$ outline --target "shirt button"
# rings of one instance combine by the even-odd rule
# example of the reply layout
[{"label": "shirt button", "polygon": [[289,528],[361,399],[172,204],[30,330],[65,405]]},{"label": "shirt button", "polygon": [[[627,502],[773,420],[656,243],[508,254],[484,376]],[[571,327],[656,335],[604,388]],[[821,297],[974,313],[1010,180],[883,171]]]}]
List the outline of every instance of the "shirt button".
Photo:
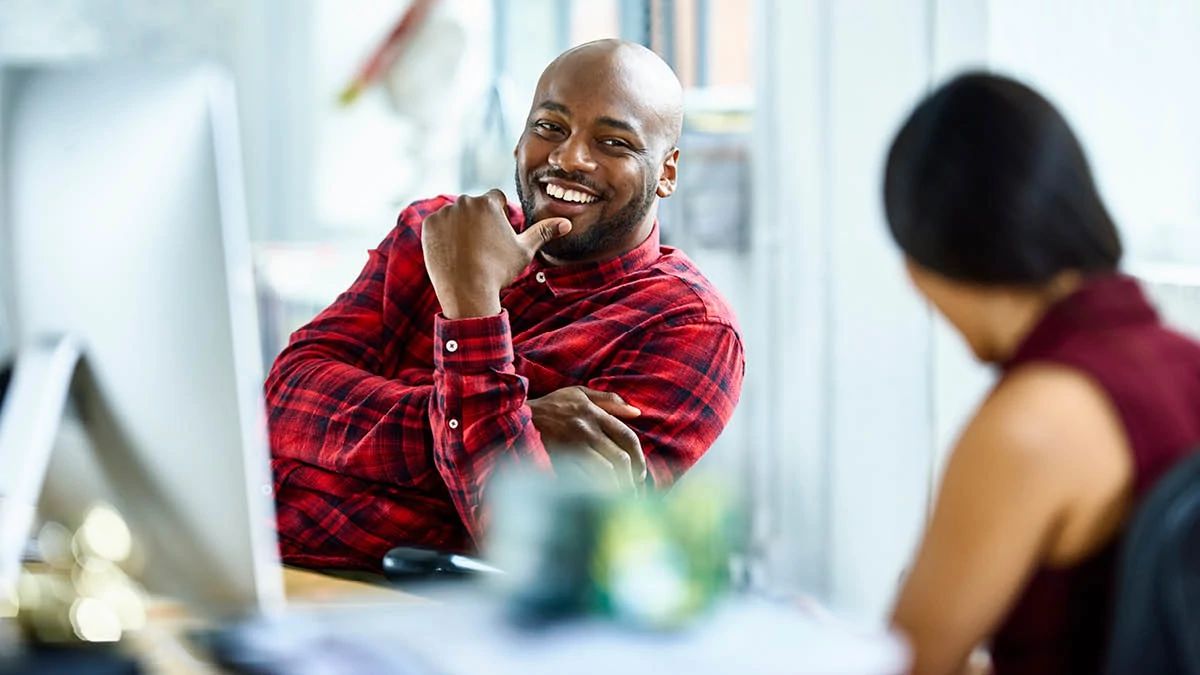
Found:
[{"label": "shirt button", "polygon": [[457,419],[450,419],[448,422],[448,426],[452,429],[456,429],[459,427],[459,423]]},{"label": "shirt button", "polygon": [[542,272],[536,272],[535,278],[538,283],[546,283],[546,275]]},{"label": "shirt button", "polygon": [[452,353],[458,350],[458,342],[454,340],[450,340],[445,343],[445,348],[447,351]]}]

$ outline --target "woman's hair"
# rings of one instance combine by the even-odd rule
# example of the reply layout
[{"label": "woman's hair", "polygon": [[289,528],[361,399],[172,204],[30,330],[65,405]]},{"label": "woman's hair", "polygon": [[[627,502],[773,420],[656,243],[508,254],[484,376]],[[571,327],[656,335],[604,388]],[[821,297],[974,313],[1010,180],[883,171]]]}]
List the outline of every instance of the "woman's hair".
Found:
[{"label": "woman's hair", "polygon": [[1067,269],[1086,274],[1115,271],[1123,250],[1114,224],[1099,195],[1082,148],[1062,116],[1047,100],[1023,84],[991,74],[969,73],[952,79],[923,100],[910,115],[891,146],[887,161],[884,194],[888,223],[895,241],[910,258],[922,266],[956,280],[984,284],[1041,285]]}]

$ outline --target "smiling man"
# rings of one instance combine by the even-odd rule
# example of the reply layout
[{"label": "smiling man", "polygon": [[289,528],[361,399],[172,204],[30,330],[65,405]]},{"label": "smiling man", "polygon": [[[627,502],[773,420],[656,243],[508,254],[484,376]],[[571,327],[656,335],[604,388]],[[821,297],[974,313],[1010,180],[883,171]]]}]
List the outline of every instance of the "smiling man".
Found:
[{"label": "smiling man", "polygon": [[606,39],[583,45],[560,55],[542,74],[516,154],[519,210],[498,190],[479,196],[433,198],[407,207],[350,289],[294,336],[273,367],[266,385],[281,548],[285,561],[306,566],[377,569],[386,550],[401,544],[471,550],[487,528],[483,500],[491,473],[501,460],[514,460],[551,473],[566,460],[624,489],[667,488],[702,456],[724,428],[738,399],[744,370],[742,343],[730,308],[685,255],[658,242],[657,201],[674,193],[683,101],[679,82],[664,61],[642,46]]}]

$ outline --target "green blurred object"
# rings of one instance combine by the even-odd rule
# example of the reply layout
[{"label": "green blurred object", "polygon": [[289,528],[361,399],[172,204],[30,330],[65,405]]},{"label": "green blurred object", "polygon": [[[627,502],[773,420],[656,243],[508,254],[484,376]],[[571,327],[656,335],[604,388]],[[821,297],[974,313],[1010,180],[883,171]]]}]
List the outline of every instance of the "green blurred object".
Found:
[{"label": "green blurred object", "polygon": [[520,624],[536,624],[583,616],[602,616],[645,629],[663,630],[680,627],[707,610],[728,587],[734,514],[728,494],[719,483],[696,475],[670,492],[639,496],[605,490],[581,477],[563,473],[555,477],[509,471],[496,482],[489,558],[508,573],[496,581],[508,600],[512,618]]},{"label": "green blurred object", "polygon": [[724,491],[717,485],[694,479],[667,495],[655,494],[645,498],[614,501],[602,520],[592,561],[592,577],[603,611],[644,628],[677,628],[704,611],[727,589],[729,580],[731,510]]}]

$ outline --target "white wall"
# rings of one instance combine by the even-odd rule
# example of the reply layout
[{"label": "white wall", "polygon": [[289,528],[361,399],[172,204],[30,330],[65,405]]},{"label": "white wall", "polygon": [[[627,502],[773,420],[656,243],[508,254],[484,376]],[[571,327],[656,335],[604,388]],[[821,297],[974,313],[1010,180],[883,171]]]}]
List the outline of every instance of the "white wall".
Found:
[{"label": "white wall", "polygon": [[1050,3],[1027,0],[994,0],[989,3],[988,61],[996,68],[1026,80],[1058,104],[1081,137],[1096,174],[1099,186],[1123,233],[1129,251],[1137,259],[1200,263],[1200,112],[1200,4],[1192,0],[1149,0],[1142,2],[1060,0]]},{"label": "white wall", "polygon": [[0,366],[9,358],[14,347],[13,341],[17,332],[9,315],[14,304],[10,277],[12,269],[8,229],[5,225],[5,220],[8,216],[6,195],[7,183],[6,167],[7,163],[4,159],[7,151],[5,134],[1,131],[5,128],[8,102],[6,94],[7,76],[4,69],[0,66]]},{"label": "white wall", "polygon": [[242,138],[248,214],[252,240],[272,240],[312,237],[312,144],[313,124],[310,39],[312,18],[311,0],[254,0],[240,5],[236,31],[231,42],[231,65],[236,78],[242,124]]},{"label": "white wall", "polygon": [[756,498],[752,552],[764,559],[762,584],[828,596],[827,542],[829,538],[827,460],[828,339],[824,319],[829,306],[825,254],[827,228],[818,225],[824,220],[828,178],[824,167],[827,111],[821,94],[825,84],[824,59],[827,18],[820,0],[760,0],[757,21],[758,68],[755,140],[755,220],[752,244],[757,264],[751,268],[758,299],[751,316],[762,318],[760,329],[748,332],[747,395],[757,401],[753,418]]},{"label": "white wall", "polygon": [[903,116],[928,84],[931,66],[929,8],[922,3],[880,2],[864,11],[863,3],[836,2],[832,8],[829,62],[830,205],[826,226],[830,228],[831,305],[829,313],[832,361],[830,465],[832,523],[831,598],[853,610],[877,614],[888,604],[923,519],[929,463],[933,455],[930,436],[929,365],[930,326],[928,312],[906,283],[899,254],[888,236],[879,195],[886,149]]},{"label": "white wall", "polygon": [[757,424],[767,449],[759,480],[768,521],[763,537],[769,585],[815,594],[839,611],[867,618],[881,618],[889,605],[924,518],[932,459],[931,326],[929,313],[909,287],[884,222],[880,194],[883,160],[889,142],[907,110],[927,88],[932,74],[934,3],[856,2],[775,0],[762,2],[763,71],[759,86],[758,246],[760,282],[772,326],[767,337],[752,345],[770,405]]}]

